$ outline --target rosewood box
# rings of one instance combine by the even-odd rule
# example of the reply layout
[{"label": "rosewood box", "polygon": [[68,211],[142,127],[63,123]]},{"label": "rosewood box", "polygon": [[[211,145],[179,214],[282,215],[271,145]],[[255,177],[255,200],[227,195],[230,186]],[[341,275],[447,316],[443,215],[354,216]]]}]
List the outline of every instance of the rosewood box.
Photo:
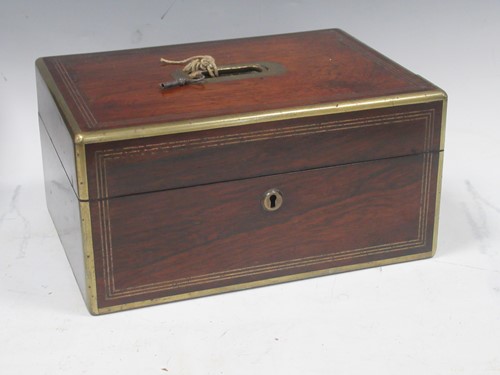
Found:
[{"label": "rosewood box", "polygon": [[[447,95],[442,90],[375,51],[339,29],[110,52],[39,58],[36,63],[40,128],[48,207],[80,288],[92,315],[304,278],[431,257],[435,253]],[[160,83],[183,77],[182,66],[160,64],[160,58],[179,60],[195,55],[213,55],[218,65],[219,77],[204,76],[203,81],[162,90]]]}]

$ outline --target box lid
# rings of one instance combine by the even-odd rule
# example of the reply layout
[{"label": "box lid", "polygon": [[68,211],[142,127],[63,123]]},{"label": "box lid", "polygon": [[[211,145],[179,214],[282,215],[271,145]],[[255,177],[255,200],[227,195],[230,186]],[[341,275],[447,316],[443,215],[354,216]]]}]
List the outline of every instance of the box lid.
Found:
[{"label": "box lid", "polygon": [[[407,70],[338,29],[278,35],[119,51],[42,58],[37,61],[37,66],[63,112],[70,131],[76,142],[91,143],[177,133],[281,119],[363,109],[367,107],[385,107],[410,102],[431,100],[433,96],[442,98],[444,94],[434,85]],[[263,72],[253,72],[228,79],[206,79],[203,83],[165,90],[159,88],[159,83],[168,81],[183,67],[161,64],[160,58],[178,60],[195,55],[212,55],[220,66],[264,66]]]},{"label": "box lid", "polygon": [[[442,126],[433,127],[433,116],[444,115],[446,94],[434,85],[407,70],[340,30],[334,29],[258,37],[119,51],[39,58],[36,64],[46,93],[51,97],[74,144],[74,156],[63,157],[71,152],[71,143],[57,140],[57,134],[50,134],[79,200],[99,199],[300,170],[439,150],[443,147]],[[182,74],[182,66],[161,64],[160,59],[181,60],[194,55],[214,56],[221,73],[220,77],[203,79],[200,83],[162,90],[160,84]],[[106,174],[111,176],[105,190],[99,190],[99,163],[106,163]],[[406,106],[404,113],[395,114],[397,106]],[[431,108],[410,107],[430,104],[440,104]],[[375,128],[369,116],[378,116]],[[228,168],[228,161],[232,161],[233,168]],[[356,123],[367,125],[361,129]],[[244,162],[243,157],[254,162]]]}]

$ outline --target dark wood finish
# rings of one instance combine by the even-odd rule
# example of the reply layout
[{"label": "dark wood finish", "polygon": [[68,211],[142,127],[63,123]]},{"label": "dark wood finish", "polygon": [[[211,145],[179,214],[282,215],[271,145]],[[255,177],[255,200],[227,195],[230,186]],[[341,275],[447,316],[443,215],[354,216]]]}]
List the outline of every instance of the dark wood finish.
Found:
[{"label": "dark wood finish", "polygon": [[76,172],[74,146],[72,135],[69,131],[60,111],[46,83],[37,68],[36,72],[37,86],[37,94],[39,114],[39,122],[44,127],[48,134],[51,143],[55,149],[57,157],[63,165],[64,170],[75,193],[77,192],[76,183],[77,179]]},{"label": "dark wood finish", "polygon": [[218,129],[207,131],[92,145],[87,146],[87,168],[89,179],[89,195],[91,199],[113,197],[260,176],[362,161],[372,160],[439,150],[442,102],[429,103],[395,108],[389,108],[317,117],[289,120],[224,129]]},{"label": "dark wood finish", "polygon": [[[38,60],[37,82],[47,204],[79,284],[85,296],[85,277],[95,269],[97,292],[97,313],[117,309],[119,305],[292,275],[376,262],[431,256],[434,235],[443,109],[442,101],[248,125],[85,145],[89,202],[79,202],[76,185],[74,136],[61,109],[65,105],[83,132],[256,112],[420,92],[437,88],[339,30],[321,31],[113,52],[44,58]],[[268,61],[282,64],[287,69],[282,75],[188,86],[161,92],[157,83],[167,80],[177,67],[162,67],[160,57],[179,59],[198,54],[212,54],[220,64],[250,63]],[[85,272],[82,239],[80,208],[87,224],[89,206],[95,263]],[[283,206],[275,212],[265,211],[260,203],[266,190],[277,188],[284,194]],[[46,84],[50,74],[58,90]]]},{"label": "dark wood finish", "polygon": [[[250,38],[111,52],[43,58],[82,130],[107,129],[250,112],[303,106],[435,89],[433,85],[388,59],[340,30],[324,30],[319,31]],[[180,67],[160,65],[160,57],[180,59],[199,54],[209,54],[214,56],[219,65],[268,61],[280,63],[286,68],[285,74],[257,79],[250,79],[188,86],[161,92],[159,83],[171,79],[171,73]]]},{"label": "dark wood finish", "polygon": [[[91,203],[99,301],[99,306],[103,307],[268,278],[431,251],[433,230],[438,152],[278,175],[112,199]],[[261,206],[261,197],[269,188],[279,188],[284,194],[284,204],[277,212],[266,212]]]}]

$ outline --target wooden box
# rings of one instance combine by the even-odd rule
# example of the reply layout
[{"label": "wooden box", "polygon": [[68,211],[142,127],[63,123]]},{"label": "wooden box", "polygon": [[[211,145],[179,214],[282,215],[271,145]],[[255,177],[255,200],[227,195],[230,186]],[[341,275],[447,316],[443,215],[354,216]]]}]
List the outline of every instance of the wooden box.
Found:
[{"label": "wooden box", "polygon": [[[36,61],[39,113],[48,207],[77,280],[92,315],[345,271],[431,257],[436,247],[446,99],[446,94],[431,83],[405,69],[340,30],[319,31],[121,51],[42,58]],[[212,55],[218,64],[220,76],[181,87],[162,90],[158,84],[180,76],[182,66],[162,65],[159,58],[182,59],[194,55]]]}]

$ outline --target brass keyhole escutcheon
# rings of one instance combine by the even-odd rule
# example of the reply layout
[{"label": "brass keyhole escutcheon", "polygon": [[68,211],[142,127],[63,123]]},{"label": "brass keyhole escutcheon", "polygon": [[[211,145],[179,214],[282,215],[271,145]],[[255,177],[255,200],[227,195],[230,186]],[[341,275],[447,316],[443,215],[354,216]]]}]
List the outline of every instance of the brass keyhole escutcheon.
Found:
[{"label": "brass keyhole escutcheon", "polygon": [[262,204],[263,208],[267,211],[275,211],[279,209],[282,205],[283,201],[283,196],[282,192],[277,189],[271,189],[267,191],[266,191],[262,200]]}]

